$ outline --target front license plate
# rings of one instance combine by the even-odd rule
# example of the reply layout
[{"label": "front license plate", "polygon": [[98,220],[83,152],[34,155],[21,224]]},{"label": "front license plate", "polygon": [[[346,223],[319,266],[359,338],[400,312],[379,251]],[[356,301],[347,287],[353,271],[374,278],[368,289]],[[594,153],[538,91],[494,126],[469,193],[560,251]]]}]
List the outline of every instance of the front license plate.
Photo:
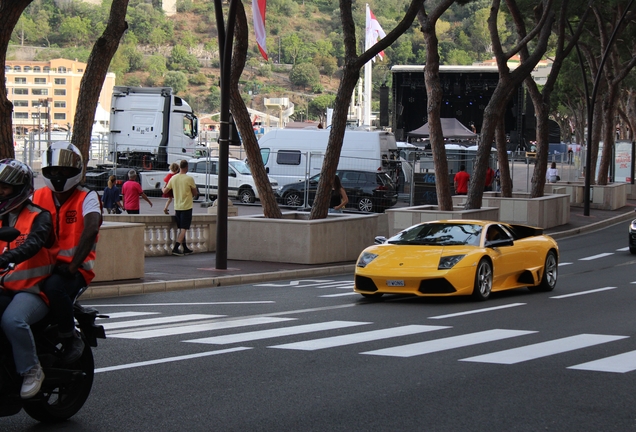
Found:
[{"label": "front license plate", "polygon": [[404,287],[404,281],[402,280],[387,280],[386,285],[392,287]]}]

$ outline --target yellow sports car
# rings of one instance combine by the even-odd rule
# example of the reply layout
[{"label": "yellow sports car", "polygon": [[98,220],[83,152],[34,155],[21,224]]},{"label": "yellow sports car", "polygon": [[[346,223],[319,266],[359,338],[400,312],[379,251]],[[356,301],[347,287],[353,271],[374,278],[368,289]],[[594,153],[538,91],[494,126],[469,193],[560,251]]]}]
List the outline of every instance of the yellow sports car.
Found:
[{"label": "yellow sports car", "polygon": [[409,294],[423,296],[471,295],[478,300],[486,300],[492,292],[525,287],[538,291],[551,291],[556,287],[558,262],[558,246],[555,240],[544,234],[541,228],[497,222],[469,220],[446,220],[422,223],[406,229],[382,243],[366,248],[360,255],[356,264],[354,290],[366,297],[377,298],[385,294]]}]

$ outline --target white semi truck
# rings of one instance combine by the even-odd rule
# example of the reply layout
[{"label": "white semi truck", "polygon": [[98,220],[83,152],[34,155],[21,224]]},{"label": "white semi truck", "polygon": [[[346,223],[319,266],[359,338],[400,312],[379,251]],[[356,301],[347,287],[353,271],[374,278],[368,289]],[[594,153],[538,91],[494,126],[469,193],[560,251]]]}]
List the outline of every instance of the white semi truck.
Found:
[{"label": "white semi truck", "polygon": [[142,188],[147,192],[159,192],[164,178],[168,171],[170,163],[208,155],[205,146],[197,146],[198,120],[189,104],[183,99],[174,95],[171,87],[158,87],[154,88],[115,86],[113,90],[110,118],[110,130],[108,148],[108,158],[111,164],[101,165],[87,172],[87,184],[97,190],[103,190],[109,174],[125,172],[122,168],[134,169],[139,172]]}]

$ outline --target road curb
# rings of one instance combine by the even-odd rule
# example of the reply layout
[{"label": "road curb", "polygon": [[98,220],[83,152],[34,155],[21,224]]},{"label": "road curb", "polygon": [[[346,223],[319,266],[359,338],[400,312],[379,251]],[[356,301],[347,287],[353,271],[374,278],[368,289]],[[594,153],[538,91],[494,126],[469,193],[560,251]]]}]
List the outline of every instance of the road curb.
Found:
[{"label": "road curb", "polygon": [[579,234],[591,232],[634,219],[636,219],[636,213],[632,211],[630,212],[601,221],[591,224],[587,225],[577,228],[565,231],[553,233],[546,233],[550,236],[555,239],[561,239],[573,236]]},{"label": "road curb", "polygon": [[89,287],[86,292],[82,294],[81,299],[87,299],[104,298],[183,290],[215,287],[265,282],[288,279],[293,279],[334,275],[354,272],[355,263],[342,265],[270,272],[191,279],[120,284]]}]

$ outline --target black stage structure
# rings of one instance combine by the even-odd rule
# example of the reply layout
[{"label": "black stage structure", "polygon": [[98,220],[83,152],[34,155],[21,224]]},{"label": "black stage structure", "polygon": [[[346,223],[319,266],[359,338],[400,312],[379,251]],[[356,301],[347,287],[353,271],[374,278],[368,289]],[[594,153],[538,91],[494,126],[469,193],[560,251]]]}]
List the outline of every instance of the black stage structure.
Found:
[{"label": "black stage structure", "polygon": [[[469,129],[473,123],[478,133],[480,132],[484,111],[498,83],[498,68],[490,66],[440,66],[439,74],[443,92],[441,111],[441,118],[456,118]],[[427,97],[425,84],[424,65],[396,65],[391,68],[392,78],[391,127],[397,141],[407,141],[407,133],[418,128],[428,122],[427,111]],[[521,131],[523,130],[524,98],[523,86],[521,84],[512,96],[505,109],[505,130],[510,139],[509,150],[524,150],[526,146]]]}]

